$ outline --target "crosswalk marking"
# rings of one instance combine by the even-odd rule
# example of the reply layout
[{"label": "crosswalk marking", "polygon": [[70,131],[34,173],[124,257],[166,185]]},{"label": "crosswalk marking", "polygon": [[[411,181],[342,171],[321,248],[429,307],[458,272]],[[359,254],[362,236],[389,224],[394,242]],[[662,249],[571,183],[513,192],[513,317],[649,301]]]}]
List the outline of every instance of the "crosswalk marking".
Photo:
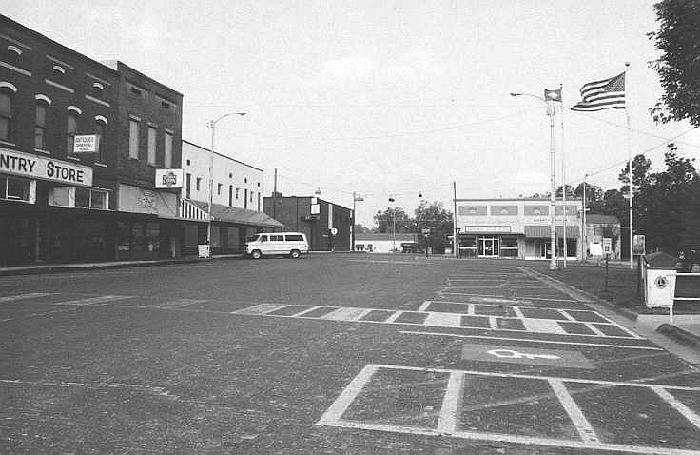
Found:
[{"label": "crosswalk marking", "polygon": [[325,315],[321,316],[320,320],[321,319],[327,320],[344,321],[354,321],[358,320],[363,316],[371,311],[371,309],[361,308],[346,307],[342,307]]},{"label": "crosswalk marking", "polygon": [[526,329],[533,332],[545,333],[568,334],[557,322],[553,320],[541,319],[532,319],[526,318],[521,320],[522,321]]},{"label": "crosswalk marking", "polygon": [[288,305],[272,304],[261,304],[254,306],[248,307],[238,310],[231,312],[232,314],[251,315],[264,315],[267,313],[277,310]]},{"label": "crosswalk marking", "polygon": [[31,293],[21,294],[8,296],[4,296],[0,297],[0,303],[6,303],[30,299],[43,297],[51,295],[54,295],[54,293],[40,292],[33,292]]},{"label": "crosswalk marking", "polygon": [[[645,339],[631,332],[629,336],[613,335],[608,335],[595,326],[621,327],[612,321],[606,323],[593,323],[578,321],[566,321],[567,324],[577,324],[591,328],[594,334],[568,333],[556,320],[521,317],[509,317],[489,315],[475,315],[475,304],[468,304],[465,313],[434,311],[412,311],[378,308],[355,307],[317,306],[311,307],[299,305],[269,304],[260,304],[230,312],[230,314],[272,317],[326,320],[326,321],[405,325],[405,324],[420,325],[427,327],[440,327],[517,332],[533,332],[582,337],[595,337],[625,339]],[[425,315],[425,319],[421,321],[414,318],[407,320],[400,318],[405,313],[412,315],[420,314]],[[364,318],[369,314],[374,312],[385,313],[378,318]],[[522,321],[522,328],[513,325],[513,321]],[[320,308],[327,310],[320,315],[316,310]],[[280,314],[276,314],[277,310],[283,310]],[[463,317],[471,318],[463,321]]]},{"label": "crosswalk marking", "polygon": [[461,327],[461,315],[452,313],[446,313],[430,312],[423,325],[430,326],[455,327]]},{"label": "crosswalk marking", "polygon": [[87,298],[55,303],[52,305],[65,306],[83,306],[98,305],[102,304],[115,302],[124,300],[132,298],[132,296],[108,295]]}]

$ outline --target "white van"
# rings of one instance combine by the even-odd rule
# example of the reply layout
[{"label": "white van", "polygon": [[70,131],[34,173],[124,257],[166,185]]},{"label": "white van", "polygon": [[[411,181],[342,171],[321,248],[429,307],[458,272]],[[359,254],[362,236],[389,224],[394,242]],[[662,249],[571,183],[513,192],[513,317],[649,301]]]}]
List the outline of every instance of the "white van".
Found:
[{"label": "white van", "polygon": [[259,233],[249,238],[246,244],[246,254],[257,260],[264,255],[287,255],[292,258],[298,258],[303,254],[308,253],[308,243],[305,234],[300,232],[276,232],[272,233]]}]

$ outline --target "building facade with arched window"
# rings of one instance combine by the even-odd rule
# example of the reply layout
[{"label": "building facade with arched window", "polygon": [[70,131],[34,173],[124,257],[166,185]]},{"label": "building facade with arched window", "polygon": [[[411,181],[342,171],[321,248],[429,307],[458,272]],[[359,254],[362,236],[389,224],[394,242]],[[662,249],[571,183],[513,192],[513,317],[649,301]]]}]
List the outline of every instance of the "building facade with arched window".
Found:
[{"label": "building facade with arched window", "polygon": [[[176,255],[182,235],[178,227],[179,189],[156,189],[154,184],[156,167],[179,167],[181,150],[182,94],[118,62],[101,63],[62,45],[0,14],[0,266],[40,262],[75,262],[162,257]],[[75,153],[73,146],[77,134],[98,136],[95,149],[87,153]],[[140,130],[131,143],[129,124],[131,118],[138,118]],[[129,92],[134,84],[144,89],[140,98]],[[129,147],[134,144],[138,153],[133,156]]]}]

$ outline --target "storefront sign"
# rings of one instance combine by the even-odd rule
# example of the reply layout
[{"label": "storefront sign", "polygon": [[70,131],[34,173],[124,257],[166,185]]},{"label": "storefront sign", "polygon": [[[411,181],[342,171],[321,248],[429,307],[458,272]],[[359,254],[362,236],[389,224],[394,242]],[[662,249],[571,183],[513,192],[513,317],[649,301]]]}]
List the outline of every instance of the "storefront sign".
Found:
[{"label": "storefront sign", "polygon": [[462,232],[498,232],[511,233],[511,226],[499,226],[495,225],[491,226],[490,225],[472,226],[465,225]]},{"label": "storefront sign", "polygon": [[171,169],[166,168],[162,169],[155,169],[155,188],[180,188],[183,186],[184,176],[184,169]]},{"label": "storefront sign", "polygon": [[93,177],[91,168],[76,164],[11,150],[2,148],[0,151],[0,172],[23,176],[30,178],[46,180],[68,184],[74,186],[84,186],[88,187],[92,186]]},{"label": "storefront sign", "polygon": [[99,135],[74,135],[74,142],[73,153],[77,154],[84,153],[97,153],[99,146]]}]

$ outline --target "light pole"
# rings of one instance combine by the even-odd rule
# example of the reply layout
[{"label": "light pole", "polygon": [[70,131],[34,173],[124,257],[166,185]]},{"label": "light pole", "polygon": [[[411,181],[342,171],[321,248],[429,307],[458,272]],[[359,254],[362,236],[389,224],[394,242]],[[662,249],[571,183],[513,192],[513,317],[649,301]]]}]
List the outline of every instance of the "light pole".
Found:
[{"label": "light pole", "polygon": [[353,192],[353,214],[352,231],[352,236],[351,251],[355,251],[356,231],[356,227],[357,223],[356,216],[356,203],[364,201],[363,197],[355,192]]},{"label": "light pole", "polygon": [[[550,118],[550,181],[551,185],[550,206],[550,233],[551,251],[550,270],[557,270],[556,253],[555,211],[556,204],[555,191],[556,193],[555,173],[555,158],[554,137],[555,115],[554,100],[547,101],[542,97],[529,93],[511,92],[510,95],[514,97],[521,96],[526,96],[534,98],[544,103],[547,107],[547,114]],[[564,207],[564,218],[566,215],[566,207]]]},{"label": "light pole", "polygon": [[392,245],[392,253],[396,253],[396,208],[394,203],[396,199],[392,196],[388,197],[388,201],[394,205],[392,209],[393,219],[393,231],[392,240],[393,238]]},{"label": "light pole", "polygon": [[236,115],[241,116],[247,115],[245,112],[231,112],[222,115],[215,119],[207,122],[207,126],[211,129],[210,134],[209,166],[208,173],[209,180],[208,185],[208,208],[207,212],[208,216],[207,229],[207,243],[209,251],[209,258],[212,254],[212,212],[213,190],[213,168],[214,156],[215,128],[217,123],[227,117]]}]

